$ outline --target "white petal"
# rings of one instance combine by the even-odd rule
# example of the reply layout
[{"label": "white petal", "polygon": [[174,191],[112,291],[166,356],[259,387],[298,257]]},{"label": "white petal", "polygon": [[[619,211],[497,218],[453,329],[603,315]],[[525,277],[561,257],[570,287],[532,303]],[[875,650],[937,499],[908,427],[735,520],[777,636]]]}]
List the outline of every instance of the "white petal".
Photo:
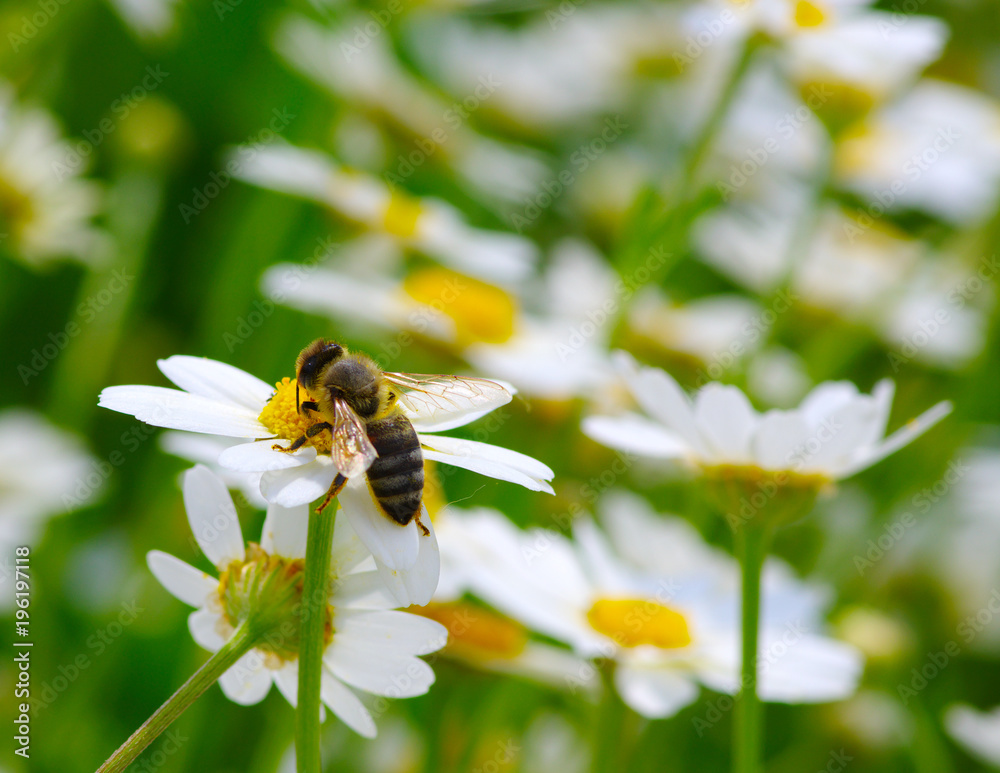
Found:
[{"label": "white petal", "polygon": [[624,352],[615,352],[615,362],[633,395],[646,412],[682,437],[698,454],[704,454],[705,450],[695,419],[692,406],[687,396],[675,380],[662,370],[640,366],[631,356]]},{"label": "white petal", "polygon": [[154,550],[147,553],[147,563],[152,573],[165,589],[177,598],[190,606],[197,607],[203,606],[207,597],[217,591],[219,580],[164,552]]},{"label": "white petal", "polygon": [[274,470],[263,473],[261,480],[261,492],[269,502],[286,507],[294,507],[312,502],[326,494],[332,484],[337,472],[330,458],[326,455],[315,458],[311,463],[288,469]]},{"label": "white petal", "polygon": [[334,638],[375,649],[409,655],[425,655],[436,651],[446,644],[448,633],[444,626],[423,616],[395,610],[372,611],[336,609],[334,622],[336,633]]},{"label": "white petal", "polygon": [[517,483],[531,490],[555,493],[547,482],[555,475],[550,468],[529,456],[494,445],[445,436],[420,434],[420,440],[423,447],[430,450],[423,453],[426,458],[464,468],[498,479]]},{"label": "white petal", "polygon": [[335,521],[333,541],[331,549],[332,557],[332,569],[338,575],[345,575],[361,567],[367,562],[371,563],[372,553],[361,541],[347,517],[340,513]]},{"label": "white petal", "polygon": [[272,446],[277,444],[287,448],[292,441],[266,439],[261,441],[234,445],[221,452],[218,458],[218,463],[225,468],[238,472],[262,472],[295,468],[313,461],[317,456],[315,447],[304,446],[292,454],[274,450]]},{"label": "white petal", "polygon": [[412,656],[389,656],[379,651],[367,651],[361,647],[337,644],[336,638],[328,650],[329,656],[324,656],[324,662],[336,677],[347,684],[367,692],[391,698],[405,698],[425,694],[434,680],[433,670],[424,661]]},{"label": "white petal", "polygon": [[921,435],[951,413],[953,406],[949,401],[942,401],[920,416],[911,420],[877,446],[840,471],[840,477],[848,477],[874,464],[908,444]]},{"label": "white petal", "polygon": [[689,450],[688,444],[662,425],[637,414],[629,414],[621,416],[593,416],[585,418],[582,423],[582,431],[594,440],[611,448],[653,458],[675,459],[684,456]]},{"label": "white petal", "polygon": [[[759,693],[762,700],[787,703],[823,702],[843,699],[853,694],[857,687],[864,663],[860,652],[849,645],[819,636],[798,634],[798,638],[789,638],[789,632],[778,634],[764,634],[761,641]],[[782,636],[788,639],[787,643],[780,640]]]},{"label": "white petal", "polygon": [[757,424],[757,415],[744,393],[736,387],[710,383],[698,392],[695,398],[694,409],[699,428],[707,443],[722,459],[740,463],[749,461],[750,441]]},{"label": "white petal", "polygon": [[379,571],[364,571],[337,577],[333,591],[333,605],[345,609],[383,610],[392,609],[402,605],[388,588]]},{"label": "white petal", "polygon": [[190,633],[197,644],[209,651],[214,652],[221,648],[228,639],[223,633],[223,629],[226,625],[220,614],[207,609],[200,609],[188,615],[188,625]]},{"label": "white petal", "polygon": [[278,689],[293,708],[297,707],[298,667],[298,660],[293,661],[288,661],[278,670],[272,671],[271,675]]},{"label": "white petal", "polygon": [[801,402],[798,411],[802,413],[809,425],[814,426],[818,424],[826,417],[859,397],[858,389],[853,383],[846,381],[824,382],[816,386]]},{"label": "white petal", "polygon": [[377,732],[376,727],[371,715],[354,693],[331,674],[328,670],[324,668],[321,684],[321,697],[323,702],[349,727],[361,735],[368,738],[374,738]]},{"label": "white petal", "polygon": [[220,687],[229,699],[241,705],[252,705],[262,701],[269,691],[272,683],[271,672],[264,666],[262,654],[254,650],[250,650],[219,678]]},{"label": "white petal", "polygon": [[142,421],[155,426],[181,430],[246,438],[269,438],[273,434],[258,421],[259,413],[241,406],[177,390],[154,386],[128,385],[108,387],[100,393],[98,405],[116,411],[132,415]]},{"label": "white petal", "polygon": [[883,379],[875,385],[871,395],[875,405],[875,411],[869,434],[862,439],[862,447],[874,444],[884,436],[888,422],[895,391],[895,384],[889,379]]},{"label": "white petal", "polygon": [[176,355],[157,362],[161,371],[175,384],[188,392],[224,402],[232,402],[260,413],[265,404],[272,396],[274,388],[265,382],[240,369],[225,363],[206,358],[183,355]]},{"label": "white petal", "polygon": [[752,443],[752,449],[755,460],[761,467],[771,470],[785,470],[796,469],[809,437],[809,428],[801,416],[794,412],[778,411],[770,411],[762,417]]},{"label": "white petal", "polygon": [[641,715],[650,718],[662,718],[672,716],[696,699],[698,692],[698,687],[691,679],[667,668],[637,668],[631,665],[621,664],[615,674],[615,685],[624,702]]},{"label": "white petal", "polygon": [[411,567],[403,571],[393,569],[376,558],[378,572],[385,586],[396,600],[398,606],[423,605],[429,603],[435,592],[439,581],[441,564],[438,543],[431,520],[425,506],[421,505],[421,521],[427,528],[430,533],[426,535],[420,534],[417,560]]},{"label": "white petal", "polygon": [[867,446],[866,438],[871,436],[874,425],[877,421],[877,406],[872,398],[862,397],[835,410],[811,430],[811,442],[803,456],[802,470],[835,471],[841,469],[851,457]]},{"label": "white petal", "polygon": [[270,554],[292,559],[305,557],[308,527],[308,507],[304,505],[291,508],[286,508],[271,503],[268,507],[262,532],[261,547]]},{"label": "white petal", "polygon": [[401,526],[380,510],[372,496],[364,478],[349,481],[340,495],[340,503],[358,537],[379,561],[389,568],[403,572],[414,566],[419,556],[419,535],[416,523],[412,521],[405,526]]},{"label": "white petal", "polygon": [[203,552],[221,571],[232,561],[245,559],[244,544],[235,507],[229,492],[224,483],[217,475],[203,465],[197,465],[184,474],[183,497],[193,534]]}]

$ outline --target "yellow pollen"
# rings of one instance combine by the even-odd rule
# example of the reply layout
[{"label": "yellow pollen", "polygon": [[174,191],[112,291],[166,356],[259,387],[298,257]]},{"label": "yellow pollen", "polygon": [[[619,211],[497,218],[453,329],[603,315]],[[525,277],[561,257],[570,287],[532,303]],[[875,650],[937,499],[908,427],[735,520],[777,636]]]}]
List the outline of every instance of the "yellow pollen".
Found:
[{"label": "yellow pollen", "polygon": [[404,194],[394,191],[391,195],[383,216],[383,227],[387,233],[402,238],[409,238],[414,236],[417,230],[418,222],[422,213],[422,207],[419,200]]},{"label": "yellow pollen", "polygon": [[[276,384],[276,392],[263,409],[258,419],[262,424],[278,438],[294,441],[303,435],[309,427],[321,420],[314,413],[309,416],[297,413],[296,396],[296,381],[286,377]],[[320,454],[329,454],[331,450],[331,439],[329,431],[324,431],[307,440],[305,445],[312,445]],[[311,396],[300,388],[299,395],[301,401],[312,400]]]},{"label": "yellow pollen", "polygon": [[403,289],[411,298],[448,316],[455,322],[457,335],[456,343],[461,347],[476,342],[503,343],[510,339],[515,330],[516,306],[511,296],[500,288],[442,268],[427,268],[414,271],[404,280]]},{"label": "yellow pollen", "polygon": [[437,473],[435,461],[424,459],[424,478],[423,503],[426,508],[432,522],[446,505],[444,493],[440,477]]},{"label": "yellow pollen", "polygon": [[820,26],[825,20],[825,15],[822,10],[813,3],[806,0],[799,0],[796,5],[795,10],[795,21],[798,26],[804,28]]},{"label": "yellow pollen", "polygon": [[598,599],[587,613],[587,620],[595,630],[609,637],[621,646],[630,647],[649,645],[667,649],[685,647],[692,642],[687,622],[682,614],[653,600],[652,599]]},{"label": "yellow pollen", "polygon": [[523,651],[528,639],[525,629],[509,619],[487,611],[480,607],[465,602],[433,603],[423,607],[411,607],[407,610],[434,620],[448,629],[448,641],[445,651],[454,656],[469,660],[484,661],[499,659],[512,659]]}]

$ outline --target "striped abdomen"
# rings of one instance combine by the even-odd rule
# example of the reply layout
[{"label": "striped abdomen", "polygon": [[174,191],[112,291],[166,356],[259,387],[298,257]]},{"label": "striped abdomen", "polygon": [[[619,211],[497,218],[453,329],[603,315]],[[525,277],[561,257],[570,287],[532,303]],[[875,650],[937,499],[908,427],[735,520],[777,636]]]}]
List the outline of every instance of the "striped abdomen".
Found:
[{"label": "striped abdomen", "polygon": [[424,485],[423,460],[418,436],[407,418],[400,413],[382,419],[368,422],[366,426],[368,436],[378,455],[367,471],[367,479],[373,493],[382,510],[398,524],[407,525],[414,517],[419,515]]}]

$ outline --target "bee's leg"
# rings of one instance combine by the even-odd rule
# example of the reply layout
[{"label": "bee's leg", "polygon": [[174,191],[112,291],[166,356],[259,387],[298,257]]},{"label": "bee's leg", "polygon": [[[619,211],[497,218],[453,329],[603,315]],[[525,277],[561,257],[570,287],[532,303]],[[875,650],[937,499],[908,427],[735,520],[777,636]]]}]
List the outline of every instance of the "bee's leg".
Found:
[{"label": "bee's leg", "polygon": [[319,404],[315,401],[304,401],[299,406],[302,410],[317,412],[319,409]]},{"label": "bee's leg", "polygon": [[271,449],[288,453],[291,453],[299,449],[306,441],[325,429],[330,429],[331,425],[327,422],[319,422],[308,428],[306,432],[292,443],[288,448],[283,447],[278,444],[273,444]]},{"label": "bee's leg", "polygon": [[315,512],[319,513],[323,511],[334,497],[338,496],[340,492],[346,484],[347,480],[342,474],[338,473],[334,480],[323,501],[317,508]]},{"label": "bee's leg", "polygon": [[413,517],[418,527],[421,531],[423,536],[430,536],[430,532],[428,528],[424,525],[420,519],[420,515],[419,512]]}]

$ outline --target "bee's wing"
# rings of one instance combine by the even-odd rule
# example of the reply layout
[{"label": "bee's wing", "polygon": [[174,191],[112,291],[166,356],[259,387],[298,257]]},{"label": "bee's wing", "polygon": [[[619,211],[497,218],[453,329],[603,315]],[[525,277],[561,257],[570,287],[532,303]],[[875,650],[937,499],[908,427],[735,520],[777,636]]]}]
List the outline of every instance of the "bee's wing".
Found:
[{"label": "bee's wing", "polygon": [[384,378],[403,389],[398,401],[407,411],[411,420],[419,423],[421,429],[443,429],[447,427],[460,425],[511,401],[513,391],[501,383],[480,378],[449,375],[435,375],[385,372]]},{"label": "bee's wing", "polygon": [[334,399],[334,411],[335,419],[332,423],[332,445],[331,454],[336,467],[343,476],[349,478],[362,474],[368,469],[377,456],[377,452],[369,439],[364,425],[347,403],[341,399]]}]

